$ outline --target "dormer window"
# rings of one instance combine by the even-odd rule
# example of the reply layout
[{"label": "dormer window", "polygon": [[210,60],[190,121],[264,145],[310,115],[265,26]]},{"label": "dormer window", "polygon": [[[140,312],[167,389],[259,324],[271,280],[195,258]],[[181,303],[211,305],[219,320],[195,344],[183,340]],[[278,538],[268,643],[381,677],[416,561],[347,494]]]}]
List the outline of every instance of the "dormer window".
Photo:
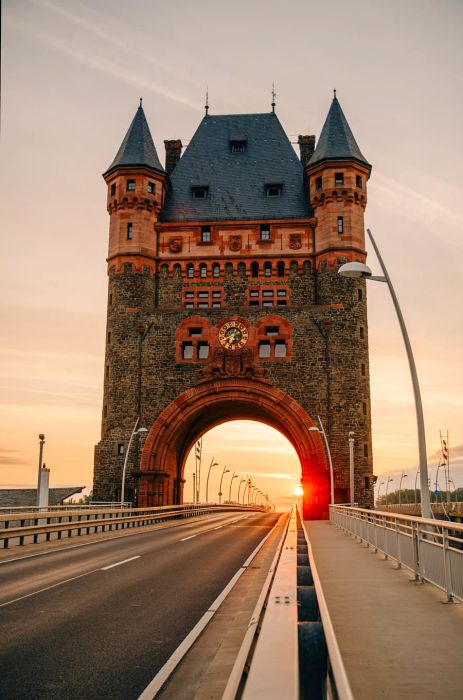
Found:
[{"label": "dormer window", "polygon": [[270,239],[270,229],[269,225],[265,224],[260,226],[260,240],[263,241],[269,241]]},{"label": "dormer window", "polygon": [[211,241],[211,230],[209,226],[202,226],[201,229],[201,242],[206,243],[210,243]]},{"label": "dormer window", "polygon": [[336,172],[334,176],[335,182],[335,186],[343,185],[344,183],[344,173],[340,172]]},{"label": "dormer window", "polygon": [[147,189],[148,193],[153,194],[155,194],[155,183],[151,182],[148,182],[147,187]]},{"label": "dormer window", "polygon": [[192,195],[194,199],[203,199],[207,198],[209,190],[209,187],[206,185],[198,185],[196,186],[192,186]]},{"label": "dormer window", "polygon": [[266,183],[265,188],[267,198],[268,197],[277,197],[281,196],[282,192],[282,183]]},{"label": "dormer window", "polygon": [[231,140],[230,143],[230,148],[232,153],[244,153],[246,150],[247,145],[247,141],[243,139],[241,140]]},{"label": "dormer window", "polygon": [[133,179],[128,179],[127,182],[127,191],[135,191],[135,180]]}]

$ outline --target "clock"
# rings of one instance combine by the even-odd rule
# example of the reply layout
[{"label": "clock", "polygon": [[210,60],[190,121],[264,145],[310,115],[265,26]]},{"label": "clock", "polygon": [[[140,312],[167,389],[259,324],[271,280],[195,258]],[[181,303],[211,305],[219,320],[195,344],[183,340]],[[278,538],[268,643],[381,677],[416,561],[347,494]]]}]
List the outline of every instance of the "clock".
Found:
[{"label": "clock", "polygon": [[219,329],[219,343],[225,348],[231,350],[240,350],[248,341],[248,329],[244,324],[236,320],[231,320],[224,323]]}]

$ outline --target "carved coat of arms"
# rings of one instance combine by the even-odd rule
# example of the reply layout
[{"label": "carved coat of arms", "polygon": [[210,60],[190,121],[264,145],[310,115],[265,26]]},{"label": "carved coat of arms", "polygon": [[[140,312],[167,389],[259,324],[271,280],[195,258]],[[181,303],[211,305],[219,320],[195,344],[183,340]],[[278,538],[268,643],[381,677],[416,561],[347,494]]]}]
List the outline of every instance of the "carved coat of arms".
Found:
[{"label": "carved coat of arms", "polygon": [[229,247],[231,251],[235,251],[236,252],[241,250],[242,246],[242,236],[240,235],[230,235],[229,238]]},{"label": "carved coat of arms", "polygon": [[294,250],[297,250],[302,248],[302,234],[300,233],[290,233],[289,240],[289,247]]},{"label": "carved coat of arms", "polygon": [[183,242],[181,237],[176,237],[174,238],[169,238],[168,243],[169,251],[173,253],[178,253],[182,251]]}]

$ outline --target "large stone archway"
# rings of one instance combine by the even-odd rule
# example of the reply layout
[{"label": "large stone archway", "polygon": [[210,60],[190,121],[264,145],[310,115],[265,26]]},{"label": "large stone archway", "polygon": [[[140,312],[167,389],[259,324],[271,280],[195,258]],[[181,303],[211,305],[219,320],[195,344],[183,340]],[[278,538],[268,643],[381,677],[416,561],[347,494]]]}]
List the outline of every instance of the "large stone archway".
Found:
[{"label": "large stone archway", "polygon": [[229,420],[244,419],[257,420],[278,430],[289,440],[298,455],[301,465],[301,475],[304,491],[303,504],[305,518],[320,519],[328,516],[329,488],[329,474],[323,445],[318,433],[308,430],[315,423],[302,407],[287,394],[266,382],[242,377],[224,379],[205,381],[183,393],[162,412],[151,428],[145,443],[141,459],[139,487],[139,505],[148,506],[160,504],[181,503],[183,498],[183,472],[186,459],[191,448],[199,437],[213,427]]}]

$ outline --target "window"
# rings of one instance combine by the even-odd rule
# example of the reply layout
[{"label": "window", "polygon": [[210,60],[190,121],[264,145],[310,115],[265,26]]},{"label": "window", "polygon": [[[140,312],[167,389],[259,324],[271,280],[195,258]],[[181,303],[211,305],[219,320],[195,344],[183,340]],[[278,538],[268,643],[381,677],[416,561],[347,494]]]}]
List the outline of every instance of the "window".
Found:
[{"label": "window", "polygon": [[285,289],[278,289],[277,292],[277,296],[280,297],[286,297],[287,295],[287,293]]},{"label": "window", "polygon": [[202,278],[206,278],[207,274],[207,267],[205,263],[201,263],[203,264],[200,264],[200,277]]},{"label": "window", "polygon": [[111,306],[113,303],[113,294],[111,293],[110,292],[108,300],[108,304]]},{"label": "window", "polygon": [[185,359],[192,359],[193,357],[193,343],[188,341],[184,341],[182,344],[182,358]]},{"label": "window", "polygon": [[362,327],[360,327],[359,330],[360,339],[364,339],[365,335],[364,328]]},{"label": "window", "polygon": [[344,231],[344,225],[343,218],[342,216],[338,216],[337,219],[337,229],[339,234],[342,234]]},{"label": "window", "polygon": [[243,153],[246,151],[247,141],[245,140],[231,140],[230,143],[231,152],[234,153]]},{"label": "window", "polygon": [[208,299],[209,297],[209,292],[207,291],[199,291],[197,297],[198,295],[198,299]]},{"label": "window", "polygon": [[262,296],[265,297],[273,297],[274,295],[274,290],[268,289],[264,289],[262,292]]},{"label": "window", "polygon": [[127,191],[135,191],[135,180],[133,179],[128,179],[127,182]]},{"label": "window", "polygon": [[362,409],[363,415],[367,415],[367,405],[364,401],[362,404]]},{"label": "window", "polygon": [[185,308],[189,309],[194,308],[194,303],[192,302],[186,302],[184,306],[185,306]]},{"label": "window", "polygon": [[212,304],[212,308],[221,308],[221,303],[219,302],[214,302],[213,300]]},{"label": "window", "polygon": [[148,182],[147,187],[147,189],[148,193],[153,194],[155,194],[155,184],[152,182]]},{"label": "window", "polygon": [[112,185],[111,183],[110,194],[111,196],[115,196],[116,190],[116,185],[114,182]]},{"label": "window", "polygon": [[284,277],[285,275],[285,265],[284,261],[279,261],[277,264],[277,276],[280,277]]},{"label": "window", "polygon": [[194,278],[194,265],[190,263],[190,264],[187,265],[187,278]]},{"label": "window", "polygon": [[271,262],[265,262],[264,265],[264,276],[267,277],[271,277],[272,271],[272,267]]},{"label": "window", "polygon": [[252,262],[251,265],[251,277],[255,278],[259,276],[259,266],[258,262]]},{"label": "window", "polygon": [[358,301],[362,301],[363,299],[363,291],[360,287],[358,290]]},{"label": "window", "polygon": [[188,299],[194,299],[194,292],[186,292],[185,294],[185,298]]},{"label": "window", "polygon": [[282,184],[280,183],[277,183],[273,184],[267,184],[265,185],[266,195],[268,197],[277,197],[281,196],[282,192]]},{"label": "window", "polygon": [[362,376],[366,376],[366,366],[363,362],[361,365],[361,374]]},{"label": "window", "polygon": [[270,307],[274,305],[274,304],[273,300],[264,300],[262,304],[262,306],[266,307]]},{"label": "window", "polygon": [[279,339],[275,340],[275,357],[286,357],[287,352],[286,345],[286,341],[282,339]]},{"label": "window", "polygon": [[257,300],[251,300],[249,303],[250,306],[259,306],[259,301]]},{"label": "window", "polygon": [[214,263],[212,267],[212,271],[213,275],[214,278],[218,278],[220,275],[220,267],[218,263]]},{"label": "window", "polygon": [[117,445],[117,455],[122,456],[124,453],[124,444],[120,443],[118,444]]},{"label": "window", "polygon": [[212,298],[220,299],[221,297],[221,292],[219,291],[213,291],[212,294]]},{"label": "window", "polygon": [[189,337],[201,337],[202,335],[202,329],[200,328],[190,328],[189,331]]},{"label": "window", "polygon": [[364,457],[368,457],[368,445],[366,444],[364,444],[363,449]]},{"label": "window", "polygon": [[108,365],[106,365],[106,370],[105,375],[106,373],[106,378],[109,378],[110,372],[110,366]]},{"label": "window", "polygon": [[201,242],[211,242],[211,231],[209,226],[205,226],[201,227]]},{"label": "window", "polygon": [[127,240],[132,240],[133,236],[133,225],[132,223],[128,223],[127,226]]},{"label": "window", "polygon": [[111,333],[112,332],[108,331],[107,336],[107,344],[111,344]]},{"label": "window", "polygon": [[238,265],[238,275],[243,278],[246,276],[246,266],[244,262],[239,262]]},{"label": "window", "polygon": [[225,263],[224,271],[225,269],[225,274],[232,275],[233,273],[233,265],[231,262],[230,262]]},{"label": "window", "polygon": [[209,355],[209,345],[208,343],[204,341],[200,341],[199,343],[198,341],[198,359],[207,359]]},{"label": "window", "polygon": [[278,300],[277,303],[278,306],[285,306],[287,305],[287,301],[285,300]]},{"label": "window", "polygon": [[334,178],[335,186],[342,185],[344,184],[344,174],[341,172],[337,172],[336,174],[335,172]]},{"label": "window", "polygon": [[133,267],[132,263],[124,263],[123,267],[125,273],[130,273],[133,271]]},{"label": "window", "polygon": [[278,336],[279,334],[279,327],[273,326],[269,326],[271,327],[266,327],[265,332],[266,335],[269,336]]},{"label": "window", "polygon": [[106,418],[107,418],[107,413],[108,413],[107,409],[107,405],[104,405],[103,410],[103,417]]},{"label": "window", "polygon": [[259,357],[264,358],[268,358],[270,357],[271,347],[270,342],[264,340],[259,342]]},{"label": "window", "polygon": [[366,476],[364,478],[365,489],[368,490],[370,489],[370,477]]},{"label": "window", "polygon": [[198,302],[197,307],[200,308],[208,308],[209,306],[208,302]]},{"label": "window", "polygon": [[298,265],[297,261],[293,260],[290,264],[290,272],[295,273],[299,272],[298,271]]},{"label": "window", "polygon": [[251,290],[250,293],[250,297],[259,297],[259,291],[257,290]]},{"label": "window", "polygon": [[208,186],[193,186],[192,189],[192,195],[194,199],[203,199],[207,198],[208,194],[209,188]]},{"label": "window", "polygon": [[303,268],[303,273],[307,274],[310,272],[311,268],[311,263],[309,260],[305,260],[303,263],[302,270]]},{"label": "window", "polygon": [[260,240],[264,241],[265,240],[270,240],[270,227],[267,225],[261,225],[260,228]]},{"label": "window", "polygon": [[357,175],[356,176],[356,187],[360,189],[362,188],[362,180],[361,176]]},{"label": "window", "polygon": [[322,177],[320,176],[316,178],[315,182],[315,186],[317,190],[323,189],[322,188]]}]

